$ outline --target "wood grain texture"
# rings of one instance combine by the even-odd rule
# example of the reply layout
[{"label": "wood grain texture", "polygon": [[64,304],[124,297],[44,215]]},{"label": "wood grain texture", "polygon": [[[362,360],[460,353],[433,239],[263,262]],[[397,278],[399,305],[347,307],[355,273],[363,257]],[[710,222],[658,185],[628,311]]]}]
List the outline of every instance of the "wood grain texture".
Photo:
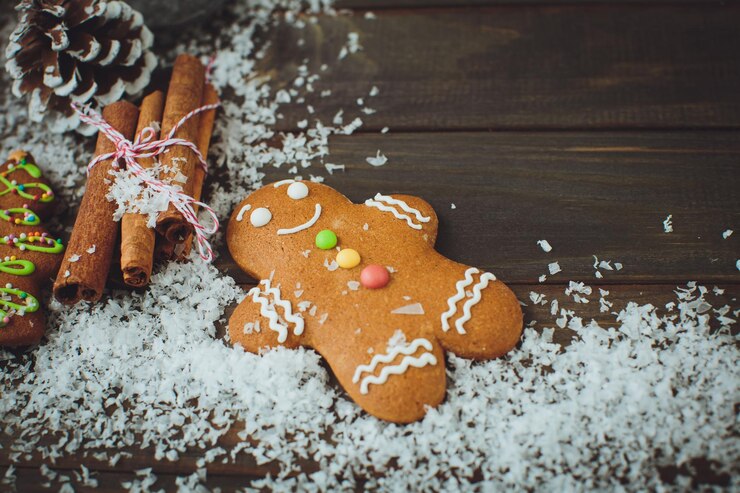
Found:
[{"label": "wood grain texture", "polygon": [[[123,470],[110,471],[91,469],[91,477],[98,482],[96,488],[86,484],[78,478],[77,474],[82,473],[79,465],[72,469],[61,469],[51,468],[58,476],[51,481],[41,475],[37,466],[16,468],[14,485],[15,489],[11,489],[11,483],[5,484],[0,484],[0,491],[15,491],[25,493],[46,493],[58,491],[65,482],[69,482],[77,493],[106,493],[126,491],[193,491],[186,487],[178,488],[182,482],[177,478],[195,473],[195,469],[180,474],[156,473],[157,481],[148,489],[139,490],[128,485],[144,480],[147,474],[137,474],[133,471]],[[224,492],[236,492],[248,485],[250,480],[255,478],[248,475],[236,476],[228,476],[213,474],[209,473],[201,483],[211,492],[215,488],[220,488]],[[5,472],[5,468],[0,465],[0,478]],[[61,481],[66,477],[69,481]]]},{"label": "wood grain texture", "polygon": [[[564,283],[571,279],[594,282],[593,256],[625,265],[623,271],[602,271],[606,283],[709,281],[740,282],[740,272],[735,268],[740,233],[723,240],[722,232],[729,228],[740,232],[740,136],[737,132],[637,133],[466,133],[368,134],[333,138],[329,162],[346,164],[346,172],[336,172],[325,182],[359,203],[379,192],[418,195],[431,203],[441,220],[436,248],[449,258],[493,272],[508,283],[536,283],[550,262],[558,261],[564,272],[547,278],[547,282]],[[222,247],[217,264],[240,282],[249,281]],[[364,161],[380,149],[389,159],[385,166],[376,169]],[[284,170],[268,169],[264,184],[288,177]],[[665,234],[662,223],[670,213],[673,217],[674,233]],[[546,238],[554,250],[545,254],[535,242]]]},{"label": "wood grain texture", "polygon": [[[615,313],[622,309],[631,301],[642,300],[657,307],[661,315],[669,313],[664,309],[665,304],[676,300],[673,284],[636,285],[614,285],[593,283],[594,294],[588,297],[591,302],[584,304],[575,302],[564,294],[564,287],[556,285],[516,285],[512,287],[517,297],[525,303],[523,307],[525,322],[536,330],[554,327],[553,341],[564,346],[569,344],[576,333],[566,328],[560,328],[554,323],[555,317],[550,314],[550,302],[557,298],[560,308],[575,310],[585,323],[592,319],[596,320],[602,327],[607,328],[615,324]],[[141,449],[135,446],[124,449],[132,457],[123,458],[114,466],[78,452],[59,458],[53,466],[34,452],[30,457],[22,455],[17,461],[10,461],[11,445],[22,430],[15,430],[13,435],[0,434],[0,473],[12,462],[19,468],[19,483],[25,486],[21,491],[39,491],[38,487],[44,480],[39,476],[37,468],[44,463],[56,470],[72,476],[71,470],[80,470],[80,463],[99,473],[102,487],[104,481],[132,480],[131,471],[152,467],[155,474],[163,476],[163,481],[173,481],[175,476],[189,475],[197,469],[196,461],[203,453],[199,450],[190,450],[181,454],[178,461],[156,460],[152,448]],[[274,464],[259,465],[252,459],[240,453],[234,463],[225,464],[218,460],[208,466],[209,485],[231,487],[237,486],[235,482],[277,473],[278,469]],[[712,285],[706,285],[711,290],[705,297],[715,308],[728,304],[735,307],[740,293],[740,285],[735,284],[719,285],[726,291],[721,296],[711,292]],[[244,427],[236,425],[217,443],[228,451],[240,441],[237,435]],[[605,298],[614,303],[611,312],[600,312],[599,287],[610,292]],[[697,472],[700,482],[718,483],[728,479],[713,477],[710,470]],[[310,473],[317,470],[317,464],[305,459],[296,459],[302,472]],[[531,303],[528,295],[532,291],[543,294],[547,302],[543,305]],[[110,491],[115,491],[115,483],[111,483]],[[666,473],[675,475],[676,471],[671,470]]]},{"label": "wood grain texture", "polygon": [[[655,127],[659,128],[740,127],[740,51],[733,48],[740,45],[740,3],[660,6],[610,4],[588,6],[522,7],[511,6],[469,9],[391,10],[377,12],[377,19],[369,20],[360,15],[319,16],[316,23],[307,22],[304,30],[280,24],[269,33],[272,47],[261,65],[261,74],[272,76],[275,87],[292,85],[299,67],[308,57],[311,71],[323,76],[315,83],[316,93],[307,98],[325,123],[342,107],[349,114],[348,102],[367,95],[373,84],[380,88],[380,95],[365,101],[377,114],[363,116],[365,130],[376,130],[388,125],[392,130],[469,129],[563,129]],[[294,129],[298,120],[314,118],[298,105],[285,105],[281,129]],[[357,32],[363,49],[338,62],[337,57],[350,32]],[[320,98],[320,91],[330,89],[332,96]],[[325,62],[329,67],[324,73],[319,68]],[[305,45],[297,48],[299,38]]]},{"label": "wood grain texture", "polygon": [[[336,8],[369,10],[378,9],[399,9],[439,7],[456,8],[490,6],[549,6],[577,4],[581,5],[614,3],[613,0],[458,0],[337,0]],[[681,4],[722,5],[728,3],[727,0],[619,0],[623,4],[638,4],[642,5],[655,4],[668,4],[672,5]]]}]

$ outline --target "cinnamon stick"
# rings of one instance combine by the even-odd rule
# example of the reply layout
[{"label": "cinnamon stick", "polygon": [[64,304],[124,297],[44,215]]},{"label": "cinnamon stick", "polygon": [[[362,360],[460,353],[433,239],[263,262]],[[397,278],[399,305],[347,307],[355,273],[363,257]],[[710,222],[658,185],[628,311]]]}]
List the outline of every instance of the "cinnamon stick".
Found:
[{"label": "cinnamon stick", "polygon": [[[205,68],[196,57],[184,54],[177,57],[167,93],[162,125],[162,135],[167,135],[185,115],[199,107],[202,101],[205,82]],[[190,149],[184,146],[173,146],[162,156],[162,164],[172,170],[161,178],[182,186],[183,193],[193,197],[195,187],[195,171],[200,165],[196,156]],[[159,215],[156,230],[171,242],[182,243],[192,230],[192,226],[187,222],[180,212],[170,204],[168,210]],[[185,122],[175,134],[175,138],[180,138],[197,144],[200,125],[200,115],[196,115]],[[177,180],[184,177],[185,182]]]},{"label": "cinnamon stick", "polygon": [[[82,300],[94,302],[100,299],[108,276],[118,235],[118,225],[113,216],[117,204],[106,199],[112,177],[109,173],[113,168],[112,159],[98,163],[93,167],[89,174],[85,191],[71,237],[53,288],[54,295],[61,303],[74,304]],[[128,102],[120,101],[107,106],[102,113],[106,121],[128,139],[132,139],[135,131],[138,115],[138,109]],[[95,156],[115,151],[115,145],[104,135],[99,132]]]},{"label": "cinnamon stick", "polygon": [[157,263],[161,263],[169,261],[175,259],[175,250],[176,244],[168,240],[164,237],[157,233],[156,236],[154,254],[154,261]]},{"label": "cinnamon stick", "polygon": [[[152,271],[155,245],[155,230],[147,225],[147,216],[143,214],[128,213],[123,216],[121,224],[121,267],[124,284],[133,287],[142,287],[148,285]],[[156,91],[146,97],[142,100],[136,133],[140,133],[147,127],[158,129],[161,123],[164,107],[164,92]],[[136,161],[144,168],[150,168],[156,164],[156,158],[141,158]],[[158,139],[159,134],[157,130],[153,138]]]},{"label": "cinnamon stick", "polygon": [[[199,150],[202,156],[206,158],[209,150],[216,114],[216,109],[201,113],[201,117],[199,133],[197,144]],[[194,180],[194,193],[193,198],[197,201],[201,200],[204,179],[206,174],[202,166],[196,166]],[[215,88],[212,84],[208,83],[205,88],[201,105],[203,106],[219,103],[219,96]],[[186,259],[189,255],[192,248],[193,236],[192,231],[187,237],[183,244],[179,257],[181,259]],[[198,211],[197,204],[194,208],[196,215]]]}]

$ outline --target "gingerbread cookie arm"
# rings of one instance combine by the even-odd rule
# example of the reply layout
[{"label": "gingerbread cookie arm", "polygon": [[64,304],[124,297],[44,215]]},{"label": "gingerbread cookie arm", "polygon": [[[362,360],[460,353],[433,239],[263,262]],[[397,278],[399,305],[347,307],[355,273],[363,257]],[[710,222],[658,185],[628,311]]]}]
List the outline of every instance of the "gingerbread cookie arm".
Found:
[{"label": "gingerbread cookie arm", "polygon": [[269,280],[265,280],[250,290],[229,319],[229,333],[232,343],[239,344],[247,351],[256,353],[265,348],[281,347],[294,348],[301,346],[304,342],[302,337],[305,329],[305,321],[302,314],[296,313],[290,300],[285,298],[278,286],[272,286]]},{"label": "gingerbread cookie arm", "polygon": [[434,307],[435,312],[439,313],[436,335],[445,348],[462,357],[476,359],[489,359],[501,356],[513,348],[519,341],[523,326],[523,317],[520,304],[512,291],[492,274],[445,259],[446,266],[440,268],[448,272],[444,279],[440,278],[437,282],[441,293],[445,293],[444,303]]},{"label": "gingerbread cookie arm", "polygon": [[421,236],[431,245],[435,244],[438,228],[438,218],[432,206],[422,199],[414,196],[397,194],[387,195],[377,193],[374,197],[365,201],[364,205],[369,208],[374,209],[382,213],[379,217],[388,222],[402,222],[408,226],[409,234],[417,234]]}]

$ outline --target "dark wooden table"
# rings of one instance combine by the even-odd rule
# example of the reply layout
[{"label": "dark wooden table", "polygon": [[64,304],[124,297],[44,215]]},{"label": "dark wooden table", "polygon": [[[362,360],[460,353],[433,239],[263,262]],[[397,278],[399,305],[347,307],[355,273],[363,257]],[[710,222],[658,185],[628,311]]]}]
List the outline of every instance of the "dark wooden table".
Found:
[{"label": "dark wooden table", "polygon": [[[333,92],[316,110],[326,121],[360,92],[377,84],[381,94],[371,103],[378,113],[363,117],[365,124],[355,135],[332,138],[332,162],[347,163],[347,172],[333,174],[328,182],[358,202],[380,191],[419,195],[433,204],[440,218],[439,250],[451,258],[496,272],[526,303],[532,290],[555,297],[571,279],[609,290],[617,310],[630,300],[658,303],[673,299],[673,287],[693,280],[726,290],[715,302],[735,306],[740,287],[740,274],[735,266],[740,251],[740,4],[728,1],[554,2],[487,0],[345,0],[339,5],[355,11],[355,15],[325,16],[305,31],[304,53],[294,51],[296,31],[286,27],[271,31],[273,46],[261,67],[279,83],[288,83],[307,52],[316,60],[332,58],[350,31],[360,32],[364,50],[328,71],[321,84]],[[131,450],[133,455],[112,468],[105,462],[73,456],[59,460],[56,470],[78,469],[81,462],[96,471],[103,491],[115,489],[137,469],[153,466],[162,486],[172,489],[175,476],[193,473],[198,453],[183,454],[177,463],[155,461],[153,450]],[[235,464],[209,465],[207,486],[229,489],[243,484],[245,476],[261,476],[275,469],[240,457]],[[17,466],[18,491],[37,491],[39,457],[32,457]],[[593,257],[623,263],[622,271],[603,271],[603,279],[594,278]],[[254,282],[240,272],[226,253],[218,264],[246,287]],[[306,112],[287,108],[280,129],[294,131]],[[380,148],[390,160],[381,173],[364,162]],[[527,303],[525,321],[549,318],[549,308]],[[579,315],[604,320],[597,303],[579,306]],[[564,272],[538,280],[552,261],[558,261]],[[554,250],[546,255],[535,242],[548,239]],[[666,235],[662,220],[672,214],[674,231]],[[566,343],[570,336],[564,328],[555,337]],[[726,228],[739,230],[726,240],[721,235]],[[370,8],[377,16],[372,21],[361,15]],[[728,478],[706,477],[706,481],[724,483]],[[0,471],[9,459],[0,451]],[[224,441],[238,442],[234,429]]]}]

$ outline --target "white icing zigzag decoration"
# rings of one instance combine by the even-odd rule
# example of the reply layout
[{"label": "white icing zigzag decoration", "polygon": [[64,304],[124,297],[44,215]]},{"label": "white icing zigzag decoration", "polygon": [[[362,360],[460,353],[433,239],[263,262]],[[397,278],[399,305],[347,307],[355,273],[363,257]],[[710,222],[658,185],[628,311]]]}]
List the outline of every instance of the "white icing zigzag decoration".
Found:
[{"label": "white icing zigzag decoration", "polygon": [[249,291],[248,296],[251,296],[253,301],[260,304],[260,311],[261,315],[269,320],[269,328],[274,331],[278,332],[278,337],[277,339],[278,343],[284,343],[287,339],[288,331],[287,326],[281,323],[277,311],[269,303],[267,298],[260,296],[260,290],[258,287],[254,287]]},{"label": "white icing zigzag decoration", "polygon": [[274,304],[283,308],[284,312],[284,317],[287,321],[295,324],[294,331],[294,335],[299,336],[304,332],[304,320],[300,314],[293,314],[290,301],[282,299],[280,291],[277,287],[271,287],[269,278],[261,281],[261,284],[265,284],[265,292],[273,295],[274,299]]},{"label": "white icing zigzag decoration", "polygon": [[[473,275],[480,272],[477,268],[471,267],[466,270],[464,279],[456,282],[456,294],[448,299],[448,310],[443,313],[441,317],[442,329],[446,332],[450,329],[449,320],[457,311],[457,303],[467,296],[465,290],[473,281]],[[463,315],[456,321],[455,328],[459,334],[466,334],[464,324],[471,319],[471,308],[481,300],[481,293],[488,285],[490,281],[495,281],[496,277],[491,273],[485,272],[480,277],[480,281],[472,288],[472,296],[466,300],[463,306]]]},{"label": "white icing zigzag decoration", "polygon": [[[373,357],[370,364],[358,366],[353,377],[353,383],[357,383],[360,379],[363,373],[372,373],[379,364],[387,364],[394,360],[399,354],[405,355],[400,364],[396,365],[387,366],[382,369],[380,374],[377,376],[371,374],[362,379],[360,390],[361,394],[366,395],[370,384],[384,384],[390,375],[400,375],[406,372],[409,367],[413,367],[420,368],[427,365],[435,365],[437,362],[436,358],[431,352],[433,348],[431,342],[424,338],[418,338],[407,345],[394,347],[386,354],[379,354]],[[418,347],[423,347],[426,351],[418,357],[411,356],[420,348]]]},{"label": "white icing zigzag decoration", "polygon": [[287,325],[282,322],[274,306],[280,306],[284,311],[284,318],[295,325],[293,332],[295,336],[300,336],[304,330],[304,321],[301,315],[293,313],[291,303],[287,300],[282,299],[280,291],[277,287],[271,287],[270,279],[266,279],[260,282],[266,287],[264,293],[273,296],[273,305],[270,305],[268,298],[262,296],[259,287],[252,288],[247,295],[252,295],[252,300],[260,304],[260,313],[269,320],[269,328],[274,331],[278,332],[277,343],[283,343],[287,340],[288,330]]},{"label": "white icing zigzag decoration", "polygon": [[403,211],[414,215],[417,221],[421,223],[426,223],[430,221],[430,217],[423,216],[420,211],[411,207],[406,203],[395,198],[377,193],[373,199],[368,199],[365,201],[365,205],[378,208],[380,210],[386,212],[391,212],[397,219],[405,220],[410,227],[418,230],[422,229],[422,225],[415,223],[409,215],[399,213],[397,209],[390,206],[397,206]]},{"label": "white icing zigzag decoration", "polygon": [[490,281],[495,281],[496,277],[492,274],[487,272],[481,275],[479,283],[473,287],[473,296],[467,299],[463,307],[463,316],[458,319],[455,325],[458,333],[465,334],[464,324],[471,318],[471,308],[481,300],[481,291],[487,287]]},{"label": "white icing zigzag decoration", "polygon": [[471,267],[466,270],[464,279],[457,282],[456,285],[456,294],[448,299],[448,310],[441,314],[441,320],[442,328],[446,333],[449,329],[449,318],[453,316],[457,311],[456,304],[465,297],[465,288],[473,283],[473,274],[476,274],[480,272],[477,268]]},{"label": "white icing zigzag decoration", "polygon": [[419,222],[426,223],[432,219],[429,217],[423,216],[419,210],[412,208],[405,202],[395,198],[377,193],[374,199],[390,205],[396,205],[400,207],[405,212],[413,214]]}]

